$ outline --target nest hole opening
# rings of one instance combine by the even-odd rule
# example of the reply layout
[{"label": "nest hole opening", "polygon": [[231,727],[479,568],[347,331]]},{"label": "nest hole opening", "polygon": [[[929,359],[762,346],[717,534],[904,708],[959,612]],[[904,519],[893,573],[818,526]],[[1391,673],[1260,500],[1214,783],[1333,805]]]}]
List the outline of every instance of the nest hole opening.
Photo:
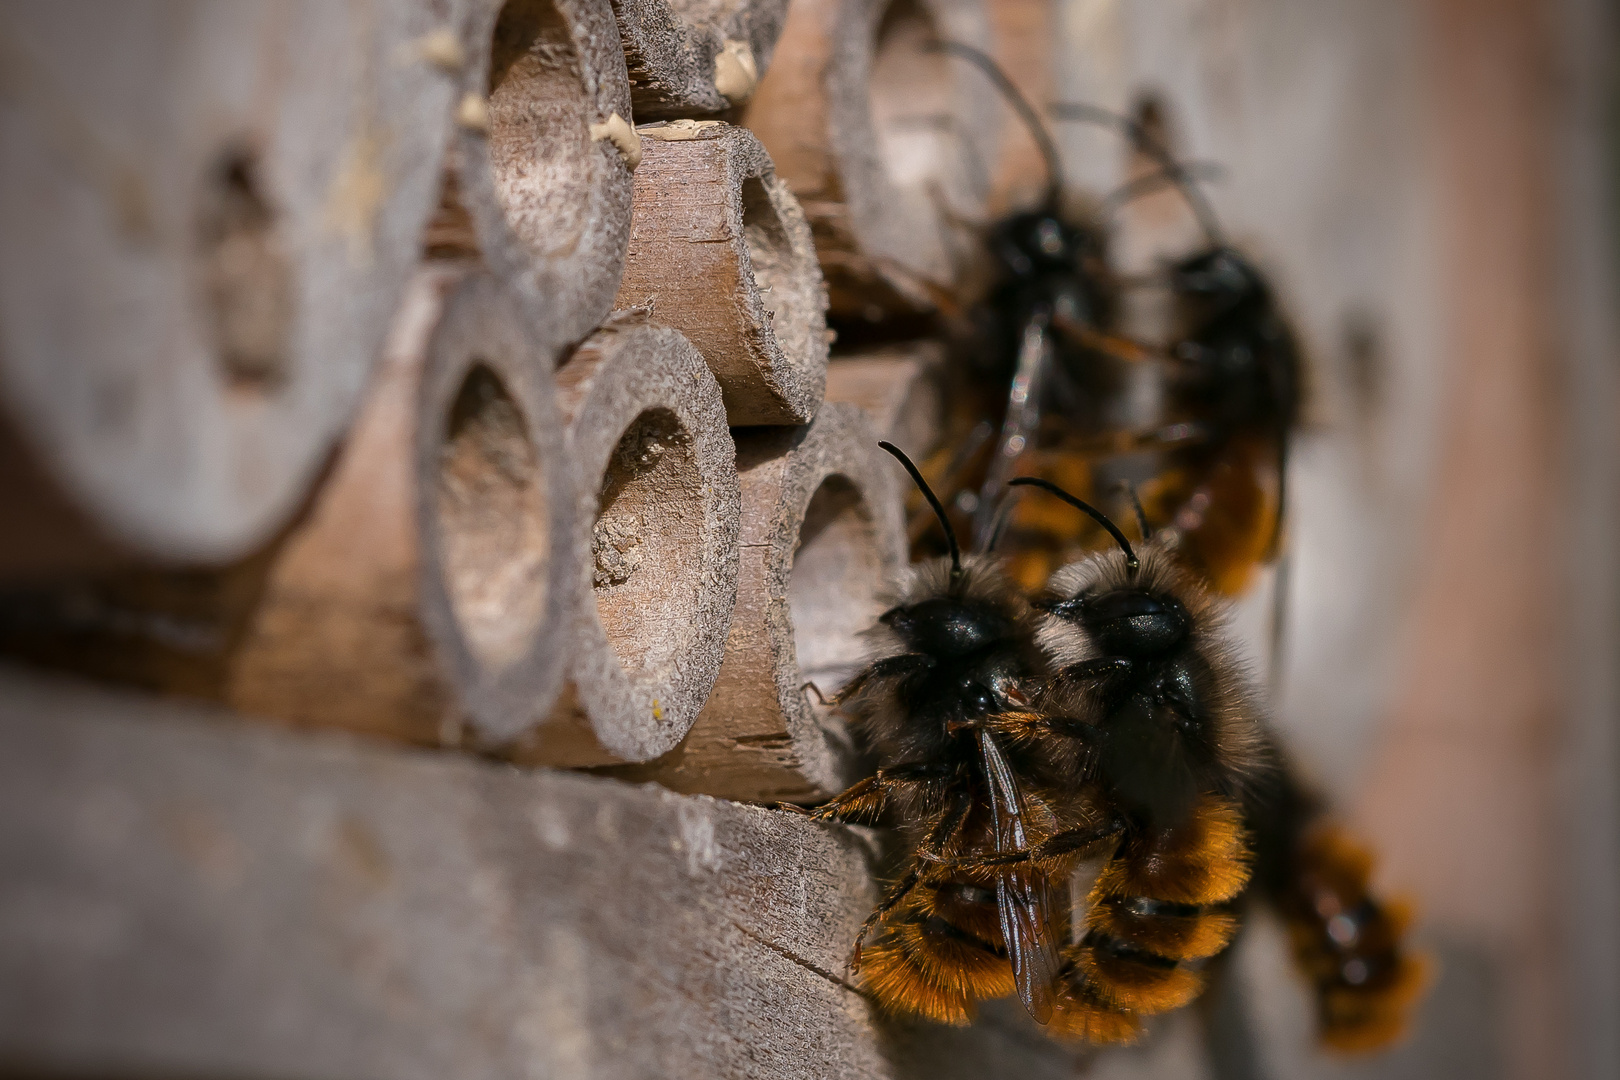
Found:
[{"label": "nest hole opening", "polygon": [[880,158],[890,178],[902,188],[920,185],[947,172],[952,147],[959,137],[954,129],[954,84],[948,56],[929,49],[941,40],[935,22],[919,0],[897,0],[885,10],[878,27],[868,89]]},{"label": "nest hole opening", "polygon": [[492,38],[488,86],[491,121],[489,150],[496,194],[512,231],[540,257],[553,258],[570,255],[583,237],[591,205],[592,145],[589,134],[591,99],[569,25],[550,0],[511,0],[501,9]]},{"label": "nest hole opening", "polygon": [[436,505],[444,574],[452,610],[473,655],[487,668],[495,672],[522,658],[546,611],[549,544],[545,487],[540,460],[529,437],[526,417],[493,370],[480,362],[469,371],[451,407],[439,456]]},{"label": "nest hole opening", "polygon": [[814,681],[824,693],[831,693],[849,679],[868,656],[861,631],[872,625],[882,610],[878,596],[883,584],[883,564],[871,511],[858,488],[847,478],[836,474],[825,479],[811,497],[800,530],[789,579],[789,599],[797,659],[802,679]]},{"label": "nest hole opening", "polygon": [[805,362],[814,354],[811,310],[816,298],[814,280],[807,267],[795,256],[790,238],[763,178],[753,177],[744,181],[741,190],[743,236],[764,310],[778,344],[785,354],[793,360]]},{"label": "nest hole opening", "polygon": [[293,267],[280,236],[277,213],[265,189],[258,152],[247,146],[232,146],[219,155],[202,187],[196,231],[205,312],[220,372],[228,389],[251,397],[271,393],[286,384],[291,374],[290,337],[294,303]]},{"label": "nest hole opening", "polygon": [[641,413],[617,441],[602,478],[598,513],[592,535],[594,597],[602,626],[623,667],[633,676],[657,673],[679,662],[696,630],[694,617],[703,575],[703,482],[688,433],[672,410],[652,409]]}]

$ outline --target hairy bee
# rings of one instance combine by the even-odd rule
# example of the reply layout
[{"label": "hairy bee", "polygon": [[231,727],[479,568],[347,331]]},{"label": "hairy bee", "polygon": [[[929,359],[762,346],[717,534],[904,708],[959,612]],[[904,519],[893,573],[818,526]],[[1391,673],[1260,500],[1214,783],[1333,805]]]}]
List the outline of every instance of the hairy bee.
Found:
[{"label": "hairy bee", "polygon": [[[1042,613],[1036,638],[1056,670],[1028,709],[1005,710],[987,722],[1014,749],[1033,759],[1050,801],[1083,803],[1113,826],[1108,859],[1089,894],[1078,939],[1064,950],[1052,1031],[1098,1042],[1126,1041],[1139,1034],[1141,1018],[1181,1006],[1202,991],[1199,963],[1224,950],[1239,924],[1233,904],[1249,883],[1251,854],[1243,812],[1244,795],[1272,767],[1254,694],[1225,640],[1216,603],[1195,577],[1180,568],[1161,542],[1149,541],[1141,558],[1108,517],[1041,478],[1019,477],[1010,483],[1043,487],[1090,515],[1115,539],[1117,550],[1090,556],[1057,572],[1034,606]],[[1031,865],[1056,878],[1103,845],[1082,846],[1061,833],[1041,845],[959,866]]]},{"label": "hairy bee", "polygon": [[812,813],[817,819],[898,823],[905,841],[904,870],[860,930],[851,964],[885,1010],[965,1024],[976,1001],[1016,992],[1032,1016],[1044,1023],[1051,1018],[1057,989],[1063,906],[1053,906],[1051,879],[1039,865],[956,866],[1072,837],[1091,845],[1110,834],[1110,824],[1089,821],[1082,808],[1056,804],[1021,783],[1033,763],[1006,747],[987,719],[1027,704],[1047,673],[1027,604],[987,555],[962,558],[943,508],[913,464],[895,446],[880,444],[904,464],[945,528],[950,557],[919,565],[897,603],[879,618],[888,648],[837,695],[878,764],[877,771]]}]

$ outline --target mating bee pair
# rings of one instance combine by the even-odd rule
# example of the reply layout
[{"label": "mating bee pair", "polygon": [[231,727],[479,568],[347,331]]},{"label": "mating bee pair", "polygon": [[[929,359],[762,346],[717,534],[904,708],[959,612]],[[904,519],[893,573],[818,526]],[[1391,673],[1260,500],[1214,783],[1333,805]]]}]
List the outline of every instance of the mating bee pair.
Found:
[{"label": "mating bee pair", "polygon": [[[836,696],[880,767],[812,814],[823,820],[898,824],[905,840],[905,870],[861,928],[851,965],[887,1011],[965,1024],[979,1001],[1014,993],[1052,1033],[1101,1043],[1133,1040],[1145,1017],[1186,1004],[1203,988],[1200,964],[1224,950],[1239,926],[1235,903],[1251,878],[1250,822],[1277,767],[1256,701],[1222,634],[1219,611],[1209,593],[1159,541],[1146,541],[1139,552],[1107,516],[1044,480],[1020,476],[1009,483],[1042,487],[1096,519],[1118,546],[1059,569],[1032,603],[1025,600],[989,552],[962,557],[942,507],[913,464],[896,447],[884,444],[909,471],[945,528],[950,557],[917,565],[898,603],[879,619],[887,648]],[[1379,956],[1356,956],[1368,1002],[1383,1003],[1396,982],[1411,983],[1412,970],[1398,951],[1399,928],[1375,904],[1361,915],[1379,921]],[[1106,859],[1077,922],[1068,890],[1079,863]],[[1343,984],[1344,959],[1334,954],[1324,976]],[[1355,1013],[1358,986],[1334,1000]]]}]

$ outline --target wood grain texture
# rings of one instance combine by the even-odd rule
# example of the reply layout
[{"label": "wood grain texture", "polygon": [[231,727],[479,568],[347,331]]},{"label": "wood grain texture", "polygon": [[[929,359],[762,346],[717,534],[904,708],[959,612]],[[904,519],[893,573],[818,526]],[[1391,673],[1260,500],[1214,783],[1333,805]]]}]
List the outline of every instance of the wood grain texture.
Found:
[{"label": "wood grain texture", "polygon": [[468,216],[485,265],[526,299],[535,322],[556,345],[573,345],[588,335],[611,311],[629,236],[634,164],[606,133],[614,116],[631,121],[630,89],[618,32],[608,0],[476,0],[457,30],[467,61],[460,77],[461,119],[447,159],[454,181],[448,194],[452,212]]},{"label": "wood grain texture", "polygon": [[677,331],[650,323],[640,314],[625,312],[575,350],[558,373],[558,404],[578,505],[579,541],[592,555],[583,561],[573,589],[575,601],[568,676],[563,696],[546,720],[510,748],[515,759],[530,763],[576,766],[645,761],[670,751],[689,730],[718,675],[737,593],[739,497],[736,455],[717,384],[695,348]]},{"label": "wood grain texture", "polygon": [[683,332],[704,357],[719,380],[731,426],[806,423],[814,416],[823,396],[827,358],[826,295],[809,228],[795,198],[775,174],[769,157],[751,132],[721,123],[686,124],[643,127],[643,161],[636,174],[635,217],[616,308],[651,305],[657,320]]},{"label": "wood grain texture", "polygon": [[943,393],[939,379],[945,360],[945,349],[940,342],[924,340],[843,355],[828,363],[827,401],[854,404],[865,411],[878,437],[894,443],[915,460],[922,460],[938,444],[943,424]]},{"label": "wood grain texture", "polygon": [[835,315],[880,316],[884,311],[926,311],[949,292],[979,252],[974,223],[983,218],[997,133],[997,101],[974,70],[926,48],[940,37],[977,43],[989,40],[989,22],[978,0],[803,0],[791,6],[772,69],[744,114],[743,122],[758,133],[810,220]]},{"label": "wood grain texture", "polygon": [[8,521],[0,533],[0,576],[33,576],[136,561],[219,566],[267,540],[298,506],[355,404],[417,255],[450,126],[453,81],[418,46],[466,3],[403,2],[370,9],[316,2],[214,6],[143,0],[129,3],[10,3],[0,15],[0,235],[0,476]]},{"label": "wood grain texture", "polygon": [[739,3],[717,4],[709,0],[613,0],[630,78],[632,103],[638,121],[715,116],[747,101],[768,68],[787,14],[788,0],[745,0]]},{"label": "wood grain texture", "polygon": [[0,648],[15,655],[169,693],[208,698],[295,725],[342,728],[419,744],[498,741],[516,733],[556,696],[561,682],[580,550],[572,489],[553,403],[550,356],[536,351],[519,307],[485,275],[440,268],[424,271],[412,282],[350,435],[309,504],[273,544],[223,571],[127,573],[0,597]]},{"label": "wood grain texture", "polygon": [[813,704],[802,687],[811,679],[829,696],[860,668],[866,649],[861,635],[884,609],[883,599],[905,565],[904,532],[896,483],[865,415],[855,406],[828,404],[808,427],[735,433],[742,500],[738,597],[722,666],[707,704],[681,745],[657,761],[618,775],[655,780],[672,789],[754,801],[819,802],[858,778],[860,767],[841,716]]},{"label": "wood grain texture", "polygon": [[875,896],[869,838],[778,812],[560,773],[522,774],[496,764],[222,722],[218,714],[5,673],[0,678],[0,865],[0,1057],[13,1067],[82,1075],[270,1075],[306,1080],[671,1076],[816,1078],[1074,1076],[1074,1054],[1043,1039],[1015,1010],[992,1009],[974,1030],[884,1024],[842,976],[848,943]]}]

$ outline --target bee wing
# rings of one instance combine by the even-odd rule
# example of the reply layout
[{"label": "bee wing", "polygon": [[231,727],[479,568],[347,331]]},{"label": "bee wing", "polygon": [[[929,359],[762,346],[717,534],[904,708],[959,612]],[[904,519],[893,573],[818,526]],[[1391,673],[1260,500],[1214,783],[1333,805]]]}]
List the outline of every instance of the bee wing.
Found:
[{"label": "bee wing", "polygon": [[[997,878],[996,887],[1000,922],[1020,999],[1035,1021],[1044,1024],[1051,1018],[1060,963],[1050,919],[1051,900],[1049,884],[1045,874],[1027,864],[1008,868]],[[992,809],[993,831],[997,853],[1025,850],[1029,845],[1024,823],[1023,804],[1013,772],[990,732],[981,729],[978,733]]]}]

